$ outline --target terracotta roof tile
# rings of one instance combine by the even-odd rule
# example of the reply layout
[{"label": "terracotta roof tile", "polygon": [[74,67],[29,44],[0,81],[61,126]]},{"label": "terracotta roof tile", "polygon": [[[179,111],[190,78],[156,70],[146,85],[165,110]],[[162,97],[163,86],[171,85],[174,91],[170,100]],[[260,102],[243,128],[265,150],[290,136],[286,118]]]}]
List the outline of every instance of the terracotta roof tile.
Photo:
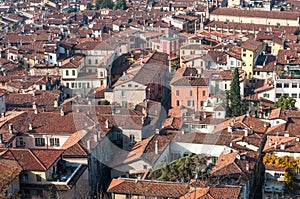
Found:
[{"label": "terracotta roof tile", "polygon": [[184,195],[188,190],[187,188],[188,188],[186,184],[180,183],[167,182],[151,181],[139,180],[137,183],[135,179],[113,179],[107,191],[110,193],[126,194],[139,195],[147,196],[160,197],[167,197],[178,198]]}]

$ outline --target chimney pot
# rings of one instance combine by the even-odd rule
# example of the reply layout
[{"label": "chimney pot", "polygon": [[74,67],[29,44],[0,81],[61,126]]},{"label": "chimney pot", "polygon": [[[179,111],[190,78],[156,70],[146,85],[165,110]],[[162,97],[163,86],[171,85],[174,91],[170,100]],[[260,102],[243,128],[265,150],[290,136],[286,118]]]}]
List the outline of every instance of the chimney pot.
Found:
[{"label": "chimney pot", "polygon": [[29,123],[29,129],[30,131],[34,128],[32,128],[32,125],[33,124]]},{"label": "chimney pot", "polygon": [[87,150],[90,151],[91,147],[91,141],[89,140],[87,140]]},{"label": "chimney pot", "polygon": [[63,116],[64,116],[64,112],[62,108],[60,111],[60,115]]},{"label": "chimney pot", "polygon": [[9,133],[12,134],[13,132],[13,124],[9,124]]},{"label": "chimney pot", "polygon": [[156,139],[155,144],[155,154],[158,155],[158,141]]},{"label": "chimney pot", "polygon": [[159,134],[160,130],[159,129],[155,129],[156,134]]},{"label": "chimney pot", "polygon": [[98,133],[94,134],[94,141],[97,142],[98,142],[98,134],[96,134]]},{"label": "chimney pot", "polygon": [[55,108],[58,107],[58,101],[56,99],[54,102],[54,106]]}]

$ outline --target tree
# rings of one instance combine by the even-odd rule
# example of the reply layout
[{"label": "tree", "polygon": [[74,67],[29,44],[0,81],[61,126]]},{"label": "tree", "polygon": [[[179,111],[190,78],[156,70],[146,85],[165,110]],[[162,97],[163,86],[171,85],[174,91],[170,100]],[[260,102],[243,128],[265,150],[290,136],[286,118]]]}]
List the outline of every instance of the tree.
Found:
[{"label": "tree", "polygon": [[197,155],[192,153],[184,157],[177,160],[175,160],[170,163],[162,165],[160,165],[157,167],[150,173],[149,178],[154,180],[165,181],[186,182],[195,177],[195,172],[198,172],[198,176],[202,176],[206,173],[200,173],[201,168],[202,169],[206,169],[207,167],[207,162],[208,158],[209,157],[205,156]]},{"label": "tree", "polygon": [[92,10],[94,6],[93,5],[92,3],[88,3],[87,6],[87,10]]},{"label": "tree", "polygon": [[231,109],[230,106],[230,95],[228,91],[226,91],[226,105],[225,103],[226,111],[226,117],[231,117],[232,115]]},{"label": "tree", "polygon": [[275,104],[275,107],[278,108],[282,108],[290,110],[294,110],[296,109],[295,105],[296,101],[293,97],[285,96],[287,95],[282,95]]},{"label": "tree", "polygon": [[114,10],[126,10],[127,9],[126,2],[125,0],[118,0],[114,7]]},{"label": "tree", "polygon": [[97,0],[96,3],[96,9],[108,8],[112,9],[110,8],[113,8],[113,4],[111,0]]},{"label": "tree", "polygon": [[229,97],[229,114],[226,115],[231,116],[240,116],[240,115],[244,114],[244,105],[241,99],[240,90],[239,77],[239,73],[237,68],[235,68],[232,81],[230,86]]},{"label": "tree", "polygon": [[284,179],[286,186],[287,190],[291,193],[293,193],[295,190],[295,178],[296,174],[294,168],[287,168],[284,174]]}]

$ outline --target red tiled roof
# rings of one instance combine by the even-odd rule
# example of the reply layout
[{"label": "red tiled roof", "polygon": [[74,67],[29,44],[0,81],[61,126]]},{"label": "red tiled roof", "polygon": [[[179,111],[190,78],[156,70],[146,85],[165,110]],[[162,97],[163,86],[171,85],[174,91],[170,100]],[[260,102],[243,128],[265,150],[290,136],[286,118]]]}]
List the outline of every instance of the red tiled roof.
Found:
[{"label": "red tiled roof", "polygon": [[176,81],[171,84],[173,86],[189,86],[204,87],[208,87],[208,83],[207,79],[195,77],[187,77],[189,78],[183,77],[185,78],[182,78]]},{"label": "red tiled roof", "polygon": [[170,182],[149,181],[141,180],[137,181],[134,179],[113,179],[107,191],[107,192],[111,193],[136,195],[152,197],[167,197],[178,198],[184,195],[188,191],[188,187],[187,184]]}]

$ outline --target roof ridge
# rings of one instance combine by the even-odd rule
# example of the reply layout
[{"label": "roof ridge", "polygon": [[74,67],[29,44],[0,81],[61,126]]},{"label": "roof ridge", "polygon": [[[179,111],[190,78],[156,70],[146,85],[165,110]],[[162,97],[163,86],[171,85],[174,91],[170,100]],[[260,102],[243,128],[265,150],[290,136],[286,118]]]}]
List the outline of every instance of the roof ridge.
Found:
[{"label": "roof ridge", "polygon": [[[31,149],[26,149],[30,152],[28,153],[31,153],[34,158],[40,163],[45,170],[47,170],[46,166],[45,166],[39,158],[33,153]],[[44,148],[44,150],[45,150],[45,149]]]}]

